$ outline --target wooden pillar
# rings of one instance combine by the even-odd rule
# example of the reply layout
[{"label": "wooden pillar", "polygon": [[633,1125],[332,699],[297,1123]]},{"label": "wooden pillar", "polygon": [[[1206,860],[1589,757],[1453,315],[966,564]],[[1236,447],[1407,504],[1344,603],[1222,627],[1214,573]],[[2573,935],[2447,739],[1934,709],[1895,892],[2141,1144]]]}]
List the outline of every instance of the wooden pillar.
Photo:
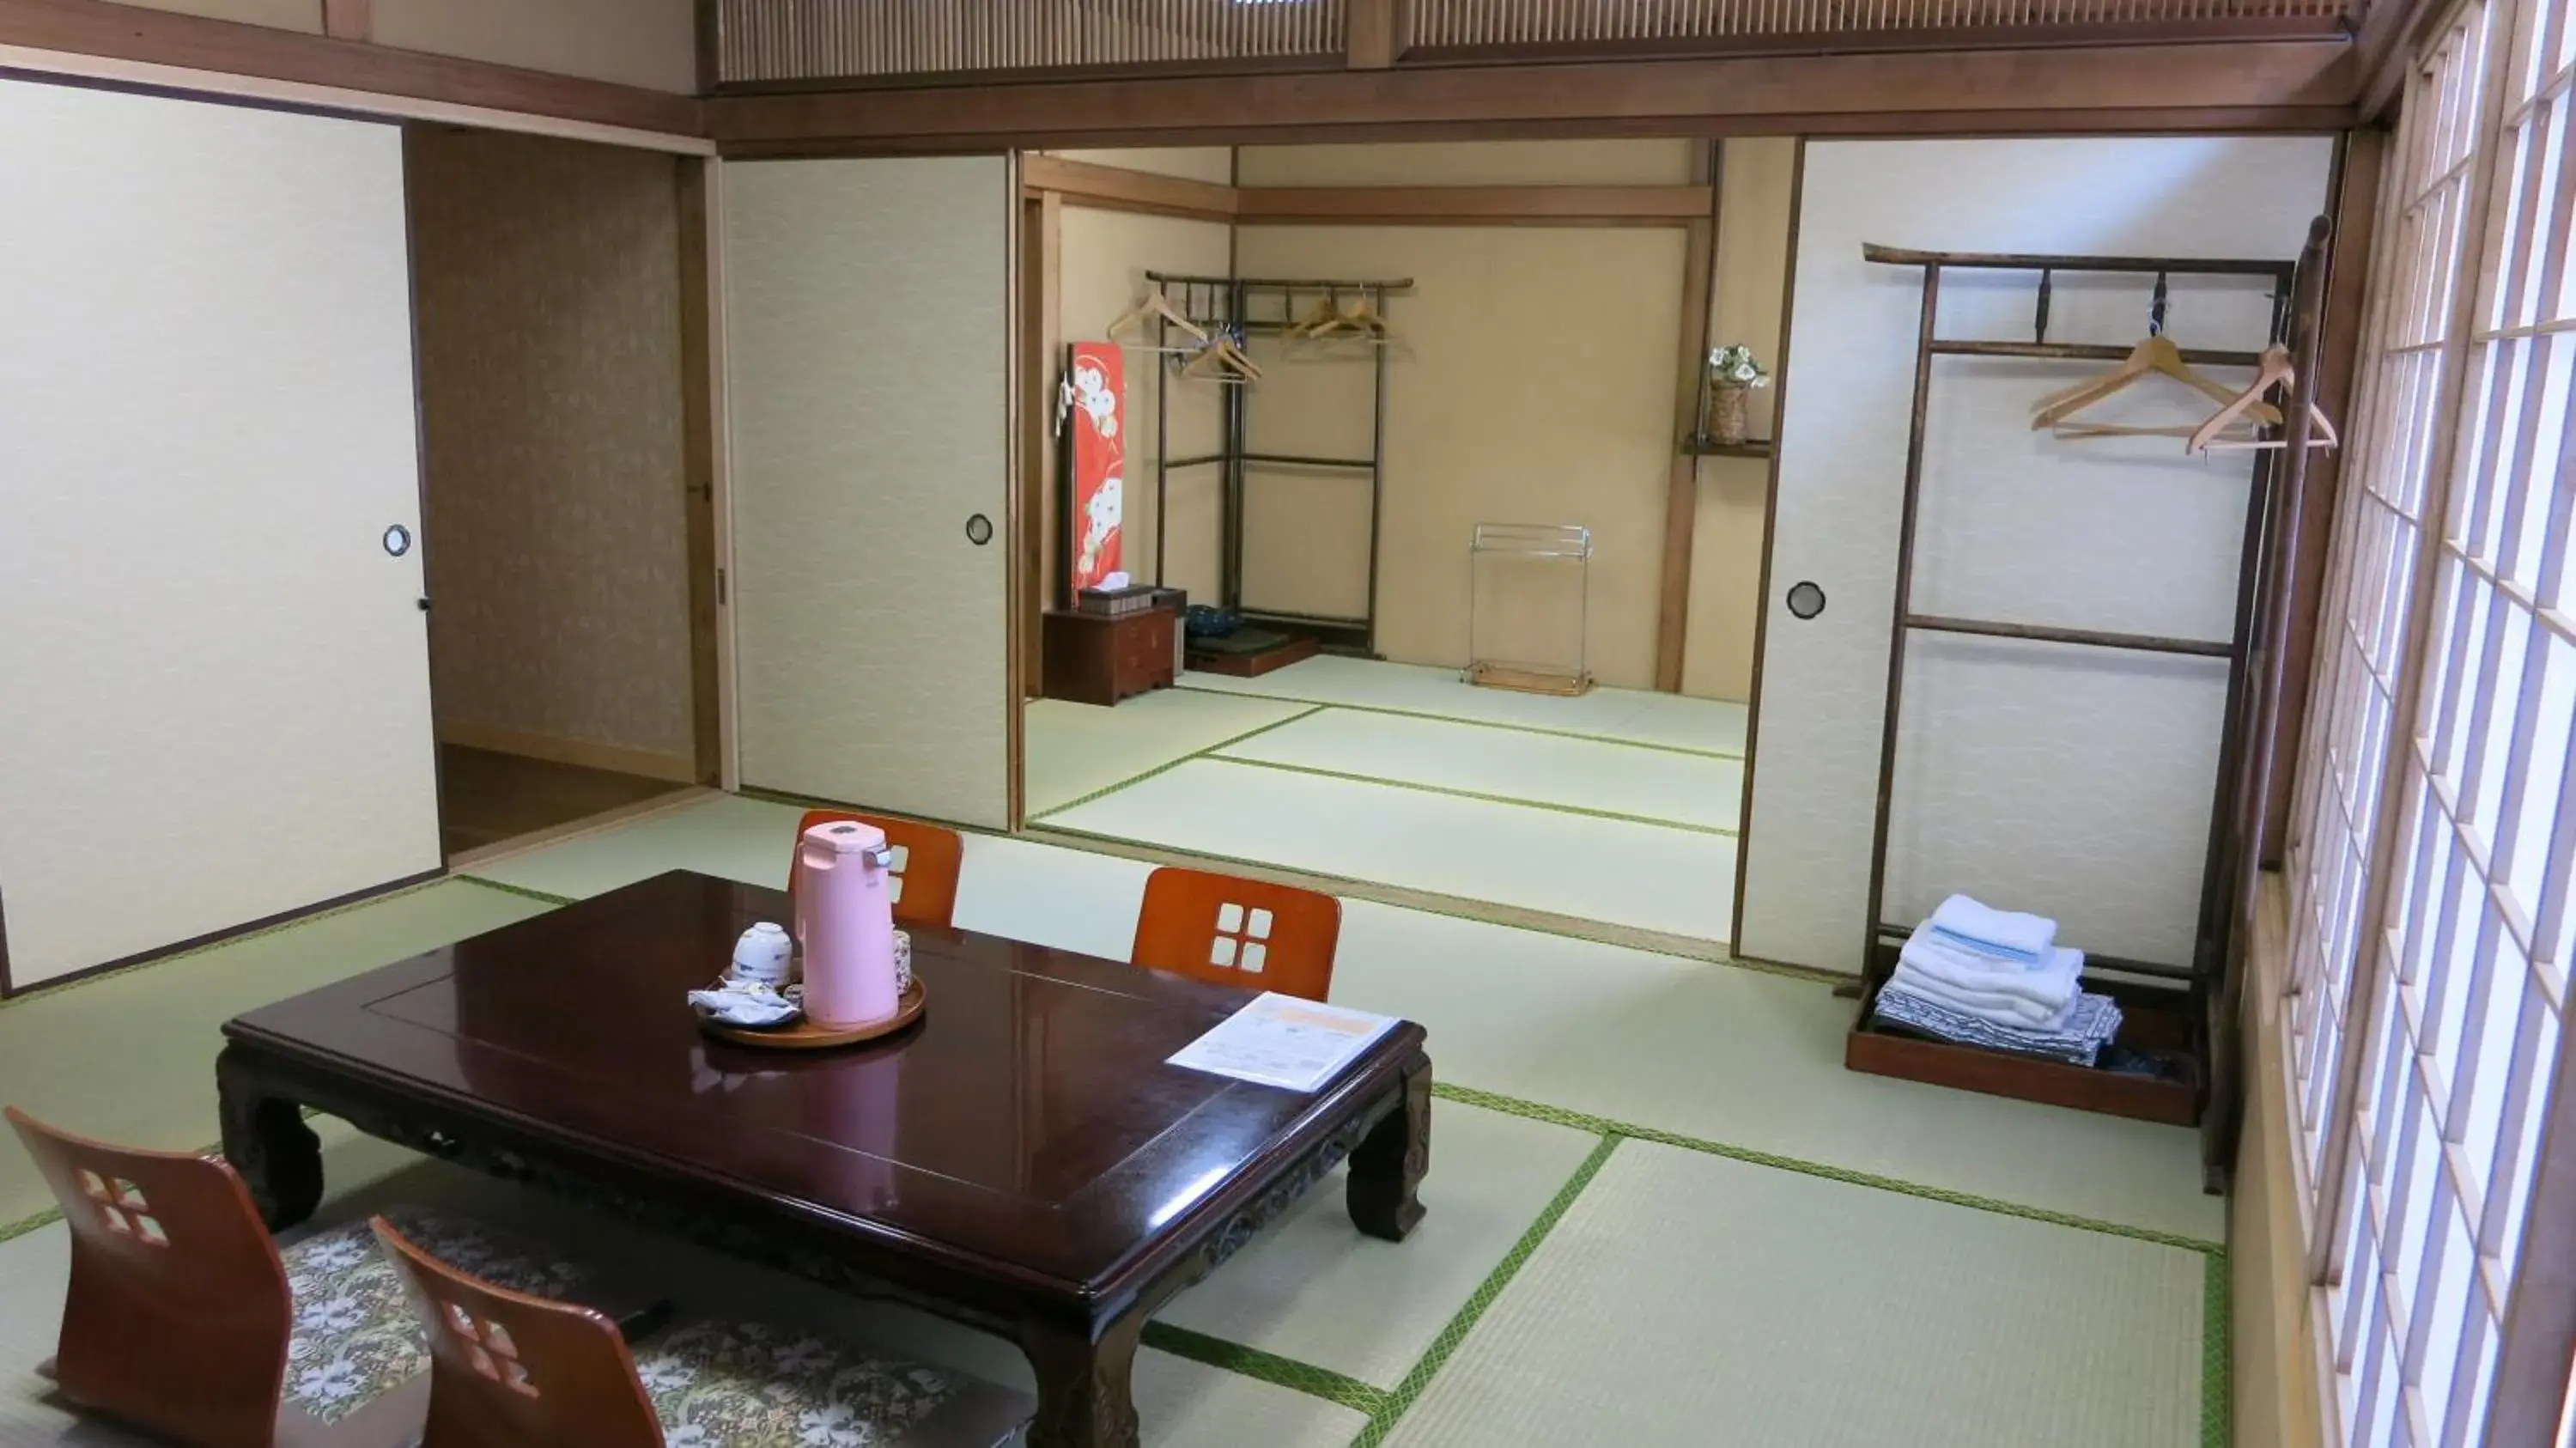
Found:
[{"label": "wooden pillar", "polygon": [[681,410],[688,569],[694,765],[697,783],[713,786],[723,783],[724,747],[723,732],[720,555],[715,499],[718,450],[715,408],[717,358],[714,338],[715,274],[710,228],[714,225],[708,185],[712,159],[679,158],[674,161],[678,191],[682,375]]},{"label": "wooden pillar", "polygon": [[323,31],[329,38],[358,41],[367,41],[372,39],[372,0],[322,0]]},{"label": "wooden pillar", "polygon": [[1389,69],[1404,54],[1411,44],[1410,0],[1350,0],[1346,28],[1347,64],[1350,69]]},{"label": "wooden pillar", "polygon": [[1020,541],[1022,686],[1025,698],[1043,695],[1043,611],[1051,601],[1051,581],[1046,576],[1046,560],[1054,554],[1059,524],[1051,515],[1052,485],[1057,475],[1054,394],[1062,341],[1060,320],[1062,193],[1047,190],[1023,202],[1023,345],[1028,349],[1023,361],[1022,514],[1024,524]]},{"label": "wooden pillar", "polygon": [[1679,693],[1683,679],[1699,481],[1698,458],[1681,450],[1680,443],[1696,427],[1708,345],[1718,223],[1723,205],[1723,141],[1701,142],[1693,163],[1693,183],[1708,186],[1709,214],[1687,223],[1675,425],[1669,435],[1675,450],[1669,476],[1658,619],[1655,688]]},{"label": "wooden pillar", "polygon": [[[2332,544],[2343,455],[2336,449],[2309,458],[2301,535],[2293,545],[2286,603],[2290,611],[2278,707],[2271,720],[2270,757],[2283,762],[2272,771],[2252,847],[2267,868],[2279,869],[2288,840],[2298,756],[2310,700],[2322,597]],[[2321,328],[2317,403],[2352,436],[2351,403],[2358,391],[2355,375],[2388,137],[2384,129],[2367,128],[2347,134],[2339,165],[2332,251]]]}]

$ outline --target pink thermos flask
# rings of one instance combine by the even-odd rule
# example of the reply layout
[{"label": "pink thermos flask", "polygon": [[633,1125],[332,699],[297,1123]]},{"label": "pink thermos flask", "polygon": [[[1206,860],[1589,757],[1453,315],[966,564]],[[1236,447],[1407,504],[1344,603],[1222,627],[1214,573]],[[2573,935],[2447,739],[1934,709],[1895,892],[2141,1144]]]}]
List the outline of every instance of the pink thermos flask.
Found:
[{"label": "pink thermos flask", "polygon": [[840,821],[817,825],[804,833],[800,842],[800,878],[797,893],[797,931],[803,950],[803,1010],[810,1022],[829,1029],[867,1024],[894,1016],[899,1008],[890,887],[893,856],[882,830],[857,821]]}]

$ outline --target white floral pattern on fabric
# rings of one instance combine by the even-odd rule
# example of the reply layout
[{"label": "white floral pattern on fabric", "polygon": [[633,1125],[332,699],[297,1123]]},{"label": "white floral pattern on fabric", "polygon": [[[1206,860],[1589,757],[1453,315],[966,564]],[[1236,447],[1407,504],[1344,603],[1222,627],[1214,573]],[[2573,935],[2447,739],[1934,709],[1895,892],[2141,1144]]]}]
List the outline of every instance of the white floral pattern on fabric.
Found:
[{"label": "white floral pattern on fabric", "polygon": [[812,1337],[783,1338],[763,1325],[703,1322],[678,1329],[656,1342],[637,1362],[637,1371],[661,1421],[669,1448],[873,1448],[890,1442],[956,1393],[960,1380],[940,1370],[859,1356]]},{"label": "white floral pattern on fabric", "polygon": [[[296,1313],[284,1401],[322,1423],[336,1423],[429,1366],[426,1336],[394,1265],[380,1251],[366,1222],[359,1222],[308,1238],[282,1251]],[[432,1256],[500,1286],[545,1297],[561,1297],[584,1276],[579,1266],[550,1258],[543,1249],[495,1233],[477,1223],[432,1212],[400,1209],[387,1214],[402,1233]]]}]

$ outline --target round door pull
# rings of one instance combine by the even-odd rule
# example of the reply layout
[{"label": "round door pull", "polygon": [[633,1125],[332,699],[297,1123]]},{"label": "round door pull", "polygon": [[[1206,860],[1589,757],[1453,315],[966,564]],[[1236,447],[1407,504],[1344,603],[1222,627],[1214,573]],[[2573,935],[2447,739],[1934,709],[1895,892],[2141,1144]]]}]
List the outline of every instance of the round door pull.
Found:
[{"label": "round door pull", "polygon": [[1827,600],[1824,590],[1812,581],[1802,581],[1790,587],[1785,600],[1790,613],[1800,620],[1813,620],[1825,610]]},{"label": "round door pull", "polygon": [[413,543],[413,535],[407,527],[397,524],[387,528],[382,537],[382,545],[389,556],[400,559],[409,552]]},{"label": "round door pull", "polygon": [[984,514],[978,513],[971,516],[966,522],[965,529],[968,540],[977,547],[985,546],[991,541],[994,531],[991,520]]}]

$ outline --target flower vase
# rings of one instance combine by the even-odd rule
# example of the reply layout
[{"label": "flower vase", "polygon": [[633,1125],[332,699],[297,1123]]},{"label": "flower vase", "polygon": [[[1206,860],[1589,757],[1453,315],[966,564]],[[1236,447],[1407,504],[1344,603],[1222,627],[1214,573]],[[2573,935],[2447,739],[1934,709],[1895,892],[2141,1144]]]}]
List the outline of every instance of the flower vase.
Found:
[{"label": "flower vase", "polygon": [[1748,438],[1749,394],[1751,389],[1741,384],[1720,381],[1711,383],[1709,429],[1712,440],[1719,444],[1732,446],[1743,445]]}]

